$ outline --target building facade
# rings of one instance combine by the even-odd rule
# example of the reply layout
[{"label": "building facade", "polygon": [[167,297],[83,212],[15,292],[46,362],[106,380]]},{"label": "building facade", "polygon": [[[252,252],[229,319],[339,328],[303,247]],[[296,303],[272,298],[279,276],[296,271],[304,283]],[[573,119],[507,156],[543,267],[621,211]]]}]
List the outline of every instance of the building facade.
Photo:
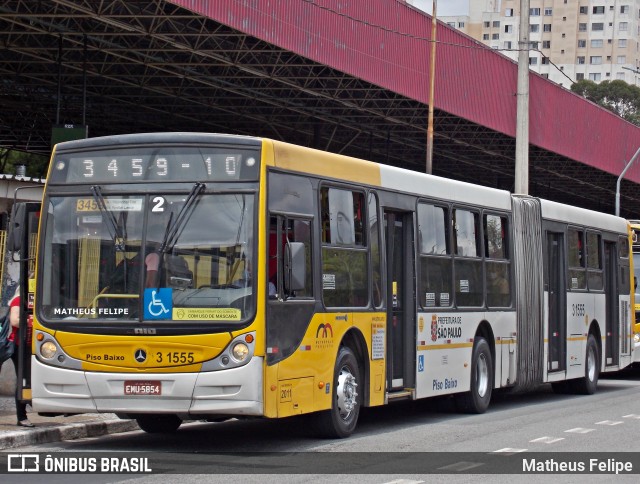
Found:
[{"label": "building facade", "polygon": [[[634,85],[640,85],[638,71],[640,67],[639,45],[640,33],[640,0],[530,0],[529,39],[531,43],[529,61],[530,69],[567,88],[575,81],[587,79],[597,82],[619,79]],[[468,0],[468,15],[442,17],[438,16],[440,20],[512,58],[517,60],[520,19],[520,0]]]}]

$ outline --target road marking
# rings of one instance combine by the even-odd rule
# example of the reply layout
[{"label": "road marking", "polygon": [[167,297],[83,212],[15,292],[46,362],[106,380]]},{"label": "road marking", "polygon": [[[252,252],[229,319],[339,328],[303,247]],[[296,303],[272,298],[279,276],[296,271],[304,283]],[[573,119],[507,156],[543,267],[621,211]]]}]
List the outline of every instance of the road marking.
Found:
[{"label": "road marking", "polygon": [[558,438],[546,436],[529,441],[531,443],[542,443],[551,444],[565,439],[563,438]]},{"label": "road marking", "polygon": [[593,431],[596,429],[582,428],[574,428],[564,431],[567,433],[574,433],[585,434]]},{"label": "road marking", "polygon": [[390,481],[384,484],[420,484],[425,482],[426,481],[418,480],[420,481],[403,479],[397,479],[399,480]]},{"label": "road marking", "polygon": [[438,468],[440,470],[447,470],[451,471],[464,472],[471,469],[485,465],[482,463],[461,461],[456,463],[445,466]]},{"label": "road marking", "polygon": [[621,421],[616,421],[607,420],[603,421],[597,422],[594,424],[599,425],[606,425],[613,426],[618,425],[624,423]]},{"label": "road marking", "polygon": [[640,415],[636,414],[631,414],[623,416],[623,418],[629,418],[636,419],[640,419]]},{"label": "road marking", "polygon": [[527,451],[527,449],[506,448],[504,448],[492,452],[495,453],[501,453],[505,455],[511,455]]}]

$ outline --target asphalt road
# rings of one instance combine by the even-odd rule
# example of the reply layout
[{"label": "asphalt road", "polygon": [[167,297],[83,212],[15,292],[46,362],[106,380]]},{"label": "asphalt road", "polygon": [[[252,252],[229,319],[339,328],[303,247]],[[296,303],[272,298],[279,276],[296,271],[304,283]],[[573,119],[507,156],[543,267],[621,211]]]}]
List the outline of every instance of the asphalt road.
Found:
[{"label": "asphalt road", "polygon": [[[599,459],[594,465],[624,465],[631,460],[633,475],[614,475],[612,467],[595,475],[569,473],[517,475],[518,482],[637,482],[640,472],[640,370],[600,380],[597,394],[591,396],[555,395],[547,384],[535,392],[522,395],[496,394],[488,412],[482,415],[464,415],[456,412],[448,399],[398,403],[387,407],[363,410],[357,431],[351,438],[340,440],[319,439],[310,432],[307,419],[230,421],[221,423],[186,423],[176,434],[159,436],[138,431],[87,439],[14,449],[18,453],[50,453],[55,456],[84,456],[101,455],[150,456],[154,475],[91,475],[91,482],[135,482],[141,484],[167,482],[227,482],[260,483],[274,479],[284,483],[311,482],[317,483],[334,482],[411,484],[421,482],[473,482],[484,481],[513,483],[514,475],[499,474],[511,459],[543,462],[585,461],[588,468],[590,459]],[[47,475],[47,483],[77,482],[68,476]],[[2,476],[4,482],[25,482],[20,475]],[[255,474],[254,465],[262,472],[274,472],[268,475]],[[277,456],[264,456],[263,452],[279,452]],[[86,482],[87,477],[76,476],[78,482]],[[437,468],[448,475],[432,474]],[[177,470],[180,474],[163,474]]]}]

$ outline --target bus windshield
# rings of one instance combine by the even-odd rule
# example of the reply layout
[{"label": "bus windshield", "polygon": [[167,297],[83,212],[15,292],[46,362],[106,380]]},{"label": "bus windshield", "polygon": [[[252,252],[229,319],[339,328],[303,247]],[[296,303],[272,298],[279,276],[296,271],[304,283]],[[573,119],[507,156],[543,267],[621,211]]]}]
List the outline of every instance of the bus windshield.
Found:
[{"label": "bus windshield", "polygon": [[255,306],[254,283],[250,275],[254,254],[255,195],[251,193],[207,194],[203,184],[196,183],[190,192],[157,194],[104,194],[99,186],[93,186],[86,196],[49,196],[44,205],[44,249],[41,282],[43,290],[37,304],[43,321],[104,322],[144,320],[241,323],[253,315]]}]

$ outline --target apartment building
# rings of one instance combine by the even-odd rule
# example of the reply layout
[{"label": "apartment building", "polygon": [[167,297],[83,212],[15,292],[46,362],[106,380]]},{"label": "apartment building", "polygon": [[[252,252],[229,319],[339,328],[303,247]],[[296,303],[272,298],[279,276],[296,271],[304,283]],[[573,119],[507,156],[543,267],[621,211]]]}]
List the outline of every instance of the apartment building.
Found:
[{"label": "apartment building", "polygon": [[[581,79],[589,79],[596,82],[620,79],[632,84],[640,85],[640,77],[637,73],[640,67],[639,41],[640,37],[640,0],[530,0],[529,39],[531,43],[529,62],[531,69],[549,79],[568,88],[572,83]],[[468,0],[468,15],[442,17],[438,15],[438,19],[516,60],[520,25],[520,0]]]}]

